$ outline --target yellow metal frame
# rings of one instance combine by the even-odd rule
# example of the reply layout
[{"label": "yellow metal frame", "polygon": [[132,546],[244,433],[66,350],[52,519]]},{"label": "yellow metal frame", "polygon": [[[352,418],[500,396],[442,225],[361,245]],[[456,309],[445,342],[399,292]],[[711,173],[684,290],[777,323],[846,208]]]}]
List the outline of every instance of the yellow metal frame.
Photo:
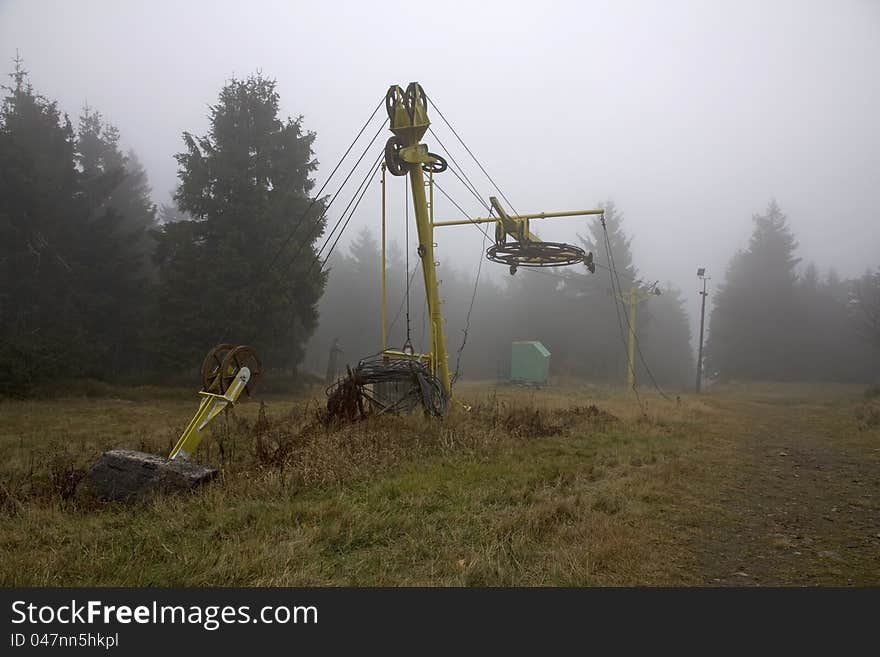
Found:
[{"label": "yellow metal frame", "polygon": [[[494,223],[497,231],[502,231],[516,237],[518,241],[541,242],[540,237],[530,232],[530,220],[537,219],[599,215],[604,214],[604,209],[596,209],[517,215],[509,215],[495,197],[490,197],[490,203],[497,216],[434,222],[433,211],[433,173],[426,182],[422,165],[436,163],[436,159],[420,141],[430,125],[425,97],[418,82],[409,85],[415,92],[412,98],[412,113],[404,104],[405,94],[399,86],[392,85],[387,96],[394,99],[389,111],[390,129],[402,143],[398,156],[407,165],[419,243],[418,251],[421,261],[431,328],[431,352],[426,354],[410,354],[387,348],[386,240],[386,162],[382,167],[381,188],[382,192],[381,243],[382,260],[381,273],[382,280],[381,329],[383,353],[391,357],[405,357],[417,359],[429,365],[431,371],[440,381],[446,393],[451,397],[451,387],[439,289],[436,268],[439,263],[434,260],[434,228],[460,225]],[[425,187],[430,191],[426,196]]]},{"label": "yellow metal frame", "polygon": [[[226,391],[223,395],[202,391],[198,392],[203,398],[198,410],[181,435],[169,455],[170,459],[182,458],[186,459],[194,452],[203,438],[208,424],[222,411],[228,407],[234,405],[245,388],[250,378],[250,369],[243,366],[238,372]],[[219,373],[215,382],[220,380]]]},{"label": "yellow metal frame", "polygon": [[627,386],[631,388],[635,385],[635,375],[634,364],[636,333],[636,316],[637,304],[645,301],[658,293],[641,291],[637,287],[632,286],[627,294],[618,293],[618,297],[624,302],[628,304],[629,310],[628,322],[629,326],[628,353]]}]

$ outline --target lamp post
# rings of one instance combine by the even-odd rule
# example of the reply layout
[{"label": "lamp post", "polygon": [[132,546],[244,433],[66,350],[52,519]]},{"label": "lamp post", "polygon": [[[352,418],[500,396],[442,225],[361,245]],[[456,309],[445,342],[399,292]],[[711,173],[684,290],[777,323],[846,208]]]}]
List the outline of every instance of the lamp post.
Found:
[{"label": "lamp post", "polygon": [[706,290],[707,282],[711,278],[705,276],[706,268],[698,268],[697,273],[697,277],[702,280],[703,286],[702,292],[699,292],[702,298],[701,307],[701,318],[696,378],[696,392],[698,395],[701,391],[701,387],[703,356],[704,326],[706,298],[708,294]]}]

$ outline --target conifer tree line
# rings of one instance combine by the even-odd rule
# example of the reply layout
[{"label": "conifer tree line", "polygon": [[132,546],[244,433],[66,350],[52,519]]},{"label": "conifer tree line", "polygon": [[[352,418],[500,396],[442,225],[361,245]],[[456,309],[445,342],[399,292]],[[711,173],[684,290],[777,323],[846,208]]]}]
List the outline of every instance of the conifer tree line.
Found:
[{"label": "conifer tree line", "polygon": [[797,241],[782,210],[775,201],[771,201],[764,212],[753,217],[753,231],[748,246],[734,255],[714,299],[705,363],[706,373],[721,380],[739,379],[873,382],[880,379],[880,271],[868,271],[855,280],[843,280],[831,269],[823,275],[813,263],[804,264],[797,254]]},{"label": "conifer tree line", "polygon": [[[324,198],[314,197],[314,135],[300,118],[281,118],[275,81],[260,74],[227,81],[209,111],[209,130],[202,136],[183,131],[177,160],[179,181],[171,204],[155,206],[146,172],[133,151],[122,149],[123,135],[97,107],[84,106],[75,120],[32,86],[22,61],[17,57],[0,105],[0,394],[25,395],[48,383],[86,378],[122,382],[190,381],[205,352],[217,342],[249,343],[258,348],[269,371],[295,376],[307,370],[322,375],[330,346],[337,337],[347,364],[380,350],[380,267],[377,234],[364,230],[334,256],[325,272],[313,265],[326,224]],[[795,238],[781,209],[774,203],[754,219],[754,233],[747,248],[735,254],[712,299],[704,372],[715,379],[874,381],[880,364],[880,269],[849,281],[800,262]],[[604,229],[597,218],[579,238],[583,247],[593,252],[600,267],[592,276],[581,267],[519,272],[502,280],[484,273],[477,288],[473,277],[486,245],[474,234],[474,270],[457,270],[443,263],[441,276],[451,369],[468,378],[505,378],[512,340],[541,340],[552,353],[552,375],[615,382],[625,380],[628,321],[614,292],[649,288],[634,261],[622,213],[611,202],[605,203],[608,244],[619,279],[612,279]],[[635,373],[643,385],[652,377],[662,386],[681,389],[692,385],[695,368],[693,342],[682,291],[661,280],[661,294],[640,302],[635,322],[640,352]],[[388,260],[389,345],[401,347],[406,339],[404,251],[392,244]],[[411,253],[409,335],[417,351],[429,345],[422,278],[411,269],[419,262]]]},{"label": "conifer tree line", "polygon": [[260,355],[278,371],[294,371],[303,357],[303,347],[317,324],[316,305],[327,277],[314,266],[314,243],[323,231],[323,200],[310,198],[316,166],[312,146],[316,135],[304,129],[300,119],[281,119],[275,81],[258,75],[228,81],[209,110],[209,132],[201,137],[184,131],[182,149],[177,155],[179,181],[172,206],[155,207],[147,176],[134,151],[122,152],[120,131],[94,107],[83,107],[76,125],[55,103],[35,90],[21,60],[16,58],[10,84],[4,85],[0,121],[0,394],[25,394],[48,383],[84,378],[126,382],[189,381],[208,349],[220,341],[259,345]]}]

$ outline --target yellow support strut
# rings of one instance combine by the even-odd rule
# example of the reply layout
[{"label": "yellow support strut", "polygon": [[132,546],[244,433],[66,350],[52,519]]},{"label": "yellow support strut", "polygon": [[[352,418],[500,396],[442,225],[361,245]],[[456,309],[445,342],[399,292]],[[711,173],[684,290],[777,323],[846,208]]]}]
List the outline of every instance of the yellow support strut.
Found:
[{"label": "yellow support strut", "polygon": [[187,459],[195,450],[204,436],[204,432],[208,424],[222,411],[229,406],[235,404],[250,379],[251,374],[248,367],[241,367],[225,393],[221,395],[203,391],[198,392],[204,397],[197,412],[183,432],[169,455],[170,459],[182,458]]},{"label": "yellow support strut", "polygon": [[653,287],[646,291],[639,290],[636,286],[632,286],[627,294],[619,293],[618,297],[628,305],[628,323],[629,327],[628,336],[627,387],[633,388],[636,382],[635,371],[636,318],[637,304],[647,300],[654,295],[659,295],[659,289]]}]

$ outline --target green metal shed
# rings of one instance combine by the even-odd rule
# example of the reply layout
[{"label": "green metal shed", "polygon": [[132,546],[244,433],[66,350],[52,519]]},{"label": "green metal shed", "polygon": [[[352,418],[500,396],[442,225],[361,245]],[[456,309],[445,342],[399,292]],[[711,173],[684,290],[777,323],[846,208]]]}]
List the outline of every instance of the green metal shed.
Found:
[{"label": "green metal shed", "polygon": [[550,353],[540,341],[514,341],[512,345],[511,357],[510,380],[514,382],[537,384],[542,384],[546,383],[549,375]]}]

